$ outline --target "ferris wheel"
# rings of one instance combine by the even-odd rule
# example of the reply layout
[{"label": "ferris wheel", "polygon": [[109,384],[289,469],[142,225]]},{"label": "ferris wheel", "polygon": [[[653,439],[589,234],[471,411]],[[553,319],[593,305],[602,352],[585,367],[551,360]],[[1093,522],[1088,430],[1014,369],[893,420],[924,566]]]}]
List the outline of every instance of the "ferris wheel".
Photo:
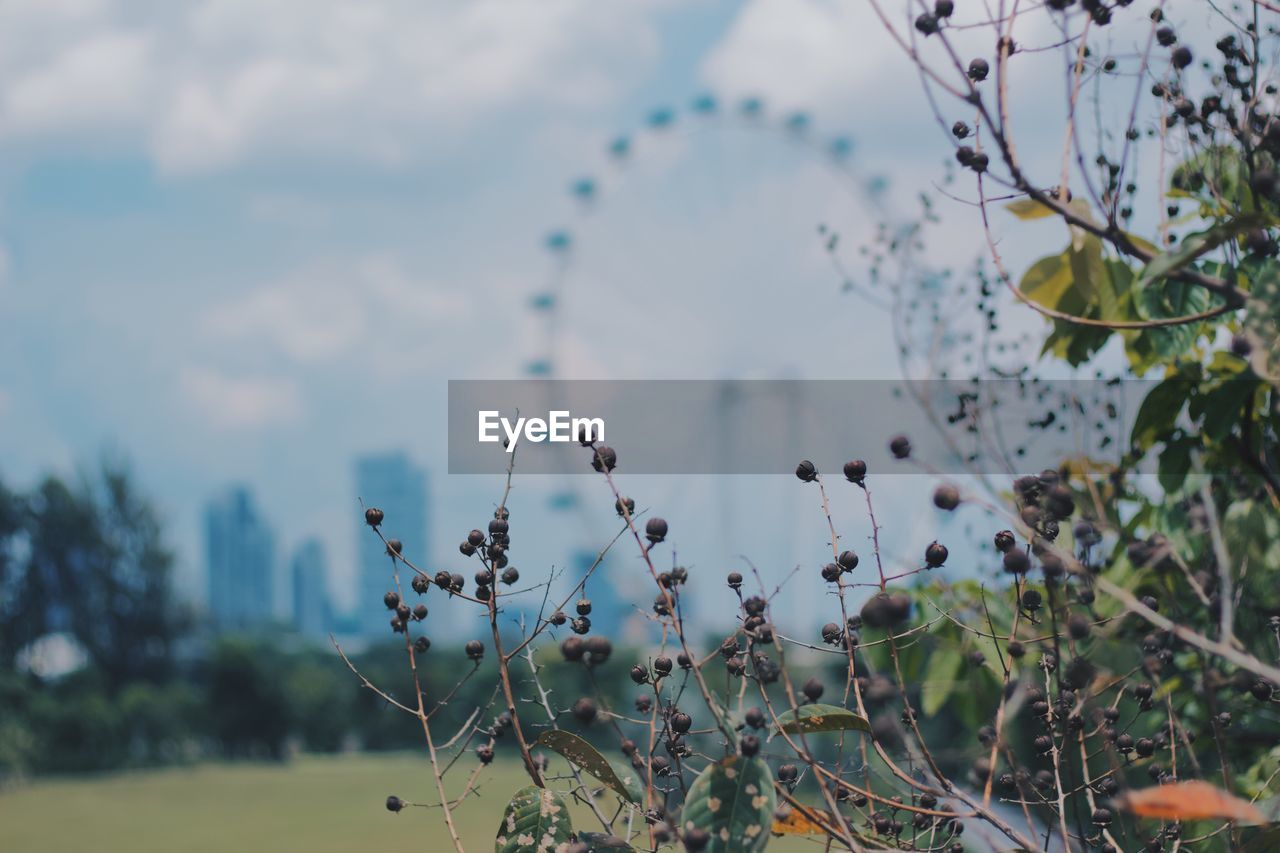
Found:
[{"label": "ferris wheel", "polygon": [[[660,158],[691,138],[710,139],[714,143],[744,134],[772,142],[772,154],[822,166],[851,202],[889,233],[898,228],[899,216],[890,209],[887,177],[862,168],[855,155],[855,139],[849,134],[824,131],[808,112],[774,109],[761,98],[747,97],[729,103],[710,93],[692,97],[684,108],[662,107],[650,111],[634,129],[615,135],[605,143],[596,166],[566,180],[569,222],[547,229],[542,239],[547,268],[540,283],[528,297],[527,311],[534,330],[531,347],[524,355],[522,374],[532,379],[572,379],[565,350],[565,332],[571,322],[566,309],[576,291],[585,236],[606,205],[625,206],[636,188],[631,179],[646,157]],[[593,554],[600,531],[611,524],[608,503],[600,500],[593,481],[566,470],[546,497],[550,511],[581,519],[583,536],[582,554]],[[833,286],[855,293],[872,305],[889,311],[890,295],[876,290],[876,280],[858,285],[838,259],[839,228],[821,223],[813,235],[833,260]],[[730,385],[715,403],[716,427],[726,452],[731,452],[740,420],[733,415],[742,402]],[[722,542],[733,542],[734,494],[725,485],[715,499]],[[735,180],[723,158],[711,153],[684,153],[708,158],[707,170],[719,170],[722,180]],[[782,518],[777,530],[795,536],[795,520]],[[765,376],[713,378],[794,378],[784,372]],[[706,191],[715,194],[724,184],[712,184]]]}]

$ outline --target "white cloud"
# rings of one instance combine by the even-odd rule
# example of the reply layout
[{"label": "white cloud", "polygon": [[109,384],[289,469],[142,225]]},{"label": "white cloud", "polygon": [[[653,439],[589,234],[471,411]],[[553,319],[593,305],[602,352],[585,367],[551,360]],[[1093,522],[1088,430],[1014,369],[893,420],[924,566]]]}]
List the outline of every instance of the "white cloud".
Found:
[{"label": "white cloud", "polygon": [[302,409],[301,397],[295,383],[289,380],[262,376],[231,377],[214,369],[193,365],[185,365],[179,373],[179,389],[183,397],[210,426],[219,429],[233,429],[256,428],[294,422],[300,416]]},{"label": "white cloud", "polygon": [[741,95],[750,94],[804,108],[837,106],[843,101],[844,112],[856,106],[859,92],[866,94],[867,84],[884,72],[886,64],[893,67],[900,52],[897,46],[889,39],[869,5],[828,0],[752,0],[744,6],[721,42],[709,54],[703,65],[703,78],[716,91]]},{"label": "white cloud", "polygon": [[370,4],[353,0],[213,0],[176,4],[113,0],[44,0],[37,4],[0,2],[0,134],[40,135],[90,127],[123,128],[170,173],[224,169],[261,155],[321,154],[395,164],[456,140],[474,122],[526,104],[593,105],[617,91],[622,81],[658,56],[653,10],[670,0],[653,0],[620,6],[583,0],[458,0],[428,4],[407,0]]},{"label": "white cloud", "polygon": [[[934,128],[933,115],[924,98],[918,72],[870,4],[825,0],[748,0],[719,43],[708,52],[701,69],[702,79],[714,90],[733,95],[755,95],[790,108],[820,110],[822,115],[854,116],[876,121],[876,128],[855,128],[861,136],[902,141],[896,133],[885,134],[886,126],[920,125]],[[1064,63],[1058,50],[1026,54],[1018,62],[1012,97],[1023,94],[1041,104],[1047,91],[1057,95],[1061,87],[1045,89],[1061,81]],[[955,21],[963,26],[949,31],[948,38],[961,57],[992,56],[996,39],[990,27],[964,25],[976,23],[982,12],[959,10]],[[1050,15],[1028,15],[1018,18],[1014,39],[1023,46],[1051,45],[1061,40]],[[916,7],[901,0],[882,4],[888,18],[901,36],[910,40]],[[952,64],[939,39],[917,39],[915,46],[930,66],[952,74]],[[944,112],[955,104],[943,96]]]},{"label": "white cloud", "polygon": [[111,126],[141,118],[147,101],[150,44],[146,33],[107,31],[90,35],[65,47],[37,66],[14,75],[3,89],[3,112],[6,122],[16,129],[31,132]]},{"label": "white cloud", "polygon": [[456,330],[456,319],[466,307],[466,296],[460,289],[418,279],[404,272],[397,263],[380,256],[349,263],[310,266],[208,311],[201,328],[208,339],[218,345],[264,344],[295,362],[307,364],[329,361],[357,351],[371,353],[382,349],[386,340],[403,342],[433,338],[437,329]]}]

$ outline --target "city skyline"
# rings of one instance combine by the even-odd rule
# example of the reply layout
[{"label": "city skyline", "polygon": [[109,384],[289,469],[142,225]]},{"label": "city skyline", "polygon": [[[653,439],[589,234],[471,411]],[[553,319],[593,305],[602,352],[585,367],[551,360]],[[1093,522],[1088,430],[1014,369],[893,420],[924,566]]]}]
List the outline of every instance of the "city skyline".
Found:
[{"label": "city skyline", "polygon": [[205,547],[209,613],[214,623],[221,629],[248,627],[269,621],[275,616],[276,586],[275,570],[276,546],[275,534],[259,510],[251,488],[243,484],[235,484],[227,487],[207,502],[205,509]]}]

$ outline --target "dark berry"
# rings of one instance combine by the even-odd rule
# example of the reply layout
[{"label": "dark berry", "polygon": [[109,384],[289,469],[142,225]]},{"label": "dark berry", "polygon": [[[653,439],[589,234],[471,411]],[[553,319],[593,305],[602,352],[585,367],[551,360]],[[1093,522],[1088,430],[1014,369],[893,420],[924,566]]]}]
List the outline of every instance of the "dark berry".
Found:
[{"label": "dark berry", "polygon": [[393,795],[386,798],[386,807],[388,811],[394,812],[398,812],[404,808],[405,804],[399,797]]},{"label": "dark berry", "polygon": [[954,485],[945,484],[938,487],[935,491],[933,500],[936,507],[948,511],[956,509],[960,502],[960,494],[958,489]]},{"label": "dark berry", "polygon": [[585,642],[575,635],[567,638],[562,642],[560,647],[563,658],[567,661],[578,661],[583,658],[585,651]]},{"label": "dark berry", "polygon": [[1006,551],[1003,558],[1003,566],[1006,571],[1015,574],[1024,574],[1030,570],[1030,560],[1026,552],[1020,549]]},{"label": "dark berry", "polygon": [[616,451],[610,447],[601,445],[593,450],[592,467],[599,472],[611,471],[616,467],[617,459]]},{"label": "dark berry", "polygon": [[588,724],[595,720],[598,713],[598,709],[594,700],[588,697],[582,697],[575,702],[572,708],[572,712],[576,718],[584,724]]},{"label": "dark berry", "polygon": [[668,527],[667,522],[663,519],[658,517],[654,517],[649,519],[646,525],[646,536],[653,545],[664,541],[668,532]]},{"label": "dark berry", "polygon": [[867,471],[867,467],[864,461],[859,459],[850,461],[845,464],[843,469],[846,479],[856,484],[860,484],[864,481]]},{"label": "dark berry", "polygon": [[371,527],[377,528],[382,522],[384,518],[383,510],[371,507],[365,510],[365,522]]},{"label": "dark berry", "polygon": [[942,566],[945,562],[948,556],[948,549],[943,545],[935,541],[926,548],[925,555],[925,561],[927,566],[934,568]]},{"label": "dark berry", "polygon": [[812,462],[808,460],[804,460],[796,467],[795,474],[802,482],[812,482],[816,480],[818,475],[816,468]]},{"label": "dark berry", "polygon": [[908,458],[911,451],[911,447],[909,439],[903,435],[898,435],[891,439],[889,446],[890,451],[895,458],[900,460]]},{"label": "dark berry", "polygon": [[745,757],[753,757],[759,752],[760,746],[760,741],[758,737],[754,735],[748,734],[741,737],[739,743],[739,751]]},{"label": "dark berry", "polygon": [[937,16],[931,13],[923,13],[916,18],[914,25],[917,31],[918,31],[927,37],[939,31],[939,24]]},{"label": "dark berry", "polygon": [[988,62],[984,59],[980,58],[975,58],[970,62],[967,72],[969,78],[976,82],[980,82],[986,79],[990,70]]},{"label": "dark berry", "polygon": [[586,649],[590,657],[592,663],[601,663],[607,660],[611,656],[612,646],[611,642],[605,637],[601,636],[593,636],[586,641]]}]

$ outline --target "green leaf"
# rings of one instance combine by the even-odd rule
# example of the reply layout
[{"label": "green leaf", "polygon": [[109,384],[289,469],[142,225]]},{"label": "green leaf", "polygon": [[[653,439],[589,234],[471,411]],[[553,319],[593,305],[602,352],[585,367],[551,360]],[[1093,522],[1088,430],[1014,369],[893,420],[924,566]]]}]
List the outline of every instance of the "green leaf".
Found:
[{"label": "green leaf", "polygon": [[1056,215],[1056,211],[1032,198],[1027,198],[1010,202],[1004,208],[1021,220],[1032,220],[1044,218]]},{"label": "green leaf", "polygon": [[[1229,549],[1232,561],[1237,564],[1247,564],[1252,572],[1255,566],[1260,570],[1268,570],[1280,564],[1280,518],[1262,502],[1254,500],[1240,500],[1232,503],[1222,517],[1222,533]],[[1276,752],[1277,768],[1280,769],[1280,750]]]},{"label": "green leaf", "polygon": [[[1140,317],[1146,320],[1171,319],[1202,313],[1210,308],[1217,298],[1204,288],[1181,280],[1151,281],[1144,283],[1140,277],[1136,293],[1135,306]],[[1203,322],[1192,322],[1179,325],[1148,329],[1144,333],[1158,355],[1167,359],[1173,359],[1186,353],[1199,336],[1204,326]],[[1144,269],[1143,279],[1147,274]]]},{"label": "green leaf", "polygon": [[528,786],[516,792],[507,805],[495,842],[495,853],[552,853],[559,847],[572,841],[573,835],[569,811],[563,800],[555,792],[535,786]]},{"label": "green leaf", "polygon": [[1144,267],[1137,284],[1138,291],[1145,290],[1157,281],[1183,269],[1197,259],[1227,242],[1249,231],[1267,225],[1268,218],[1257,214],[1246,214],[1220,223],[1202,232],[1188,235],[1173,248],[1156,256]]},{"label": "green leaf", "polygon": [[1190,470],[1192,450],[1201,446],[1198,438],[1182,437],[1168,442],[1159,457],[1158,470],[1158,482],[1168,495],[1180,490]]},{"label": "green leaf", "polygon": [[872,729],[866,719],[847,709],[829,704],[809,704],[801,706],[797,711],[788,711],[778,716],[777,725],[779,730],[788,733],[802,733],[856,730],[868,732]]},{"label": "green leaf", "polygon": [[945,705],[958,684],[964,661],[959,649],[955,647],[946,647],[934,650],[929,657],[921,687],[921,707],[926,717],[932,717]]},{"label": "green leaf", "polygon": [[769,840],[776,798],[769,766],[760,758],[745,758],[734,755],[708,766],[691,785],[682,810],[681,821],[684,829],[699,828],[709,833],[710,842],[705,849],[708,853],[752,852],[762,850]]},{"label": "green leaf", "polygon": [[1269,853],[1280,848],[1280,826],[1273,825],[1260,830],[1243,842],[1240,853]]},{"label": "green leaf", "polygon": [[1052,255],[1042,258],[1033,264],[1023,276],[1019,284],[1019,290],[1025,295],[1036,302],[1051,308],[1057,308],[1063,297],[1071,287],[1072,281],[1069,253],[1065,252],[1058,255]]},{"label": "green leaf", "polygon": [[1139,447],[1146,449],[1173,429],[1178,416],[1186,404],[1193,385],[1185,376],[1177,375],[1164,380],[1150,391],[1141,403],[1131,431],[1131,442]]},{"label": "green leaf", "polygon": [[537,738],[536,744],[550,748],[578,767],[587,772],[630,802],[639,803],[643,797],[638,774],[634,771],[619,773],[620,768],[609,761],[587,741],[573,733],[559,730],[547,730]]},{"label": "green leaf", "polygon": [[1246,379],[1229,379],[1198,395],[1189,407],[1189,415],[1201,422],[1201,431],[1207,437],[1215,441],[1222,441],[1230,434],[1233,426],[1241,420],[1245,405],[1251,402],[1259,383]]},{"label": "green leaf", "polygon": [[1074,235],[1068,254],[1074,288],[1078,293],[1086,306],[1097,301],[1097,294],[1107,276],[1107,271],[1104,263],[1101,239],[1082,231],[1079,236]]}]

